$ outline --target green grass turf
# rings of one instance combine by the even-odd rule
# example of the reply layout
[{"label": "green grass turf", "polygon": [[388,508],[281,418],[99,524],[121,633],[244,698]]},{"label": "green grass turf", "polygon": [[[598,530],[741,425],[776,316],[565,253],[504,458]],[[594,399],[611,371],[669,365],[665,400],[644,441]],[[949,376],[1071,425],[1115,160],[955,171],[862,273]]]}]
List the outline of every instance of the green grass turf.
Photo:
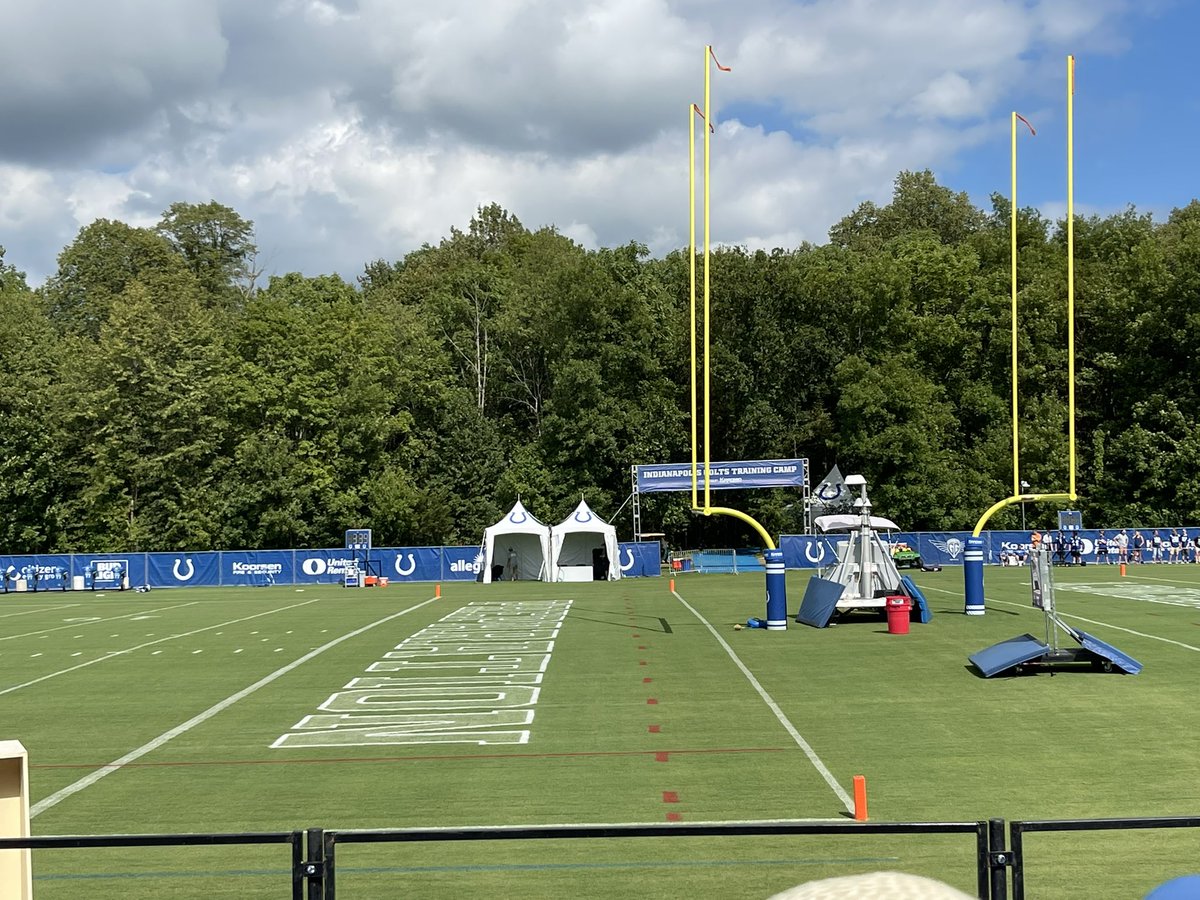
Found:
[{"label": "green grass turf", "polygon": [[[762,576],[682,576],[673,597],[665,577],[606,584],[446,584],[437,600],[428,584],[351,591],[333,587],[157,591],[150,593],[8,595],[0,599],[0,739],[20,739],[29,750],[34,804],[166,733],[331,641],[410,609],[330,648],[36,816],[35,834],[136,833],[565,823],[643,823],[809,818],[844,821],[853,775],[865,775],[874,822],[1185,815],[1200,813],[1200,782],[1196,779],[1194,674],[1200,643],[1200,566],[1143,566],[1121,579],[1115,567],[1056,570],[1059,609],[1067,621],[1115,645],[1146,665],[1136,678],[1066,667],[1055,674],[981,679],[967,655],[1020,633],[1044,636],[1043,615],[1030,608],[1026,570],[987,569],[987,615],[962,616],[962,570],[916,576],[934,609],[933,623],[890,636],[882,619],[863,615],[821,631],[793,624],[786,632],[733,631],[732,624],[763,613]],[[888,868],[939,877],[971,893],[975,882],[972,836],[834,837],[548,841],[342,846],[338,857],[340,897],[414,896],[763,897],[803,880]],[[528,743],[519,745],[434,744],[271,750],[272,743],[399,642],[468,603],[520,599],[573,601],[544,676]],[[273,848],[34,851],[37,898],[272,897],[287,895],[288,850]],[[1194,831],[1028,835],[1026,885],[1031,897],[1141,896],[1153,885],[1194,868]],[[728,652],[723,640],[810,747],[837,786],[829,784]],[[789,608],[794,617],[808,575],[789,572]]]}]

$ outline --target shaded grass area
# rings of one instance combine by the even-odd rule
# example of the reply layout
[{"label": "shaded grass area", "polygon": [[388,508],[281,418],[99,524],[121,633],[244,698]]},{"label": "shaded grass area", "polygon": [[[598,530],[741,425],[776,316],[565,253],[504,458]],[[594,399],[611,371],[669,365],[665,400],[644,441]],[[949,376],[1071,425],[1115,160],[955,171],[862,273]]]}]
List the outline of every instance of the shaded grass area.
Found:
[{"label": "shaded grass area", "polygon": [[[1146,664],[1139,677],[1094,673],[1080,667],[1022,677],[982,679],[966,661],[974,651],[1020,633],[1044,634],[1042,614],[1030,608],[1025,570],[987,570],[988,615],[964,617],[960,570],[921,574],[935,620],[904,635],[888,635],[883,618],[862,615],[820,631],[793,624],[786,632],[733,631],[732,624],[763,613],[762,576],[684,576],[675,583],[694,615],[657,579],[578,585],[448,584],[431,604],[431,587],[194,590],[77,598],[5,597],[0,612],[0,692],[0,709],[4,735],[28,746],[35,803],[325,646],[323,651],[36,817],[35,834],[122,833],[592,823],[642,823],[809,818],[845,821],[846,809],[831,781],[848,793],[854,774],[867,777],[871,818],[877,821],[952,821],[1196,814],[1200,804],[1194,749],[1196,664],[1200,643],[1200,567],[1141,567],[1122,580],[1114,567],[1057,571],[1061,614]],[[339,858],[339,890],[344,897],[447,896],[470,890],[485,896],[629,895],[762,897],[803,880],[889,867],[924,874],[974,890],[973,840],[957,836],[858,838],[705,838],[345,847]],[[270,744],[405,638],[469,603],[521,599],[572,601],[545,672],[527,744],[436,744],[273,750]],[[250,850],[36,851],[39,900],[45,897],[278,896],[287,886],[285,850],[278,847]],[[1027,885],[1033,897],[1137,896],[1187,867],[1189,832],[1029,835]],[[807,575],[789,572],[789,607],[794,617]],[[801,735],[809,754],[788,734],[780,715]],[[737,660],[777,707],[770,709]],[[198,885],[205,872],[235,873]]]}]

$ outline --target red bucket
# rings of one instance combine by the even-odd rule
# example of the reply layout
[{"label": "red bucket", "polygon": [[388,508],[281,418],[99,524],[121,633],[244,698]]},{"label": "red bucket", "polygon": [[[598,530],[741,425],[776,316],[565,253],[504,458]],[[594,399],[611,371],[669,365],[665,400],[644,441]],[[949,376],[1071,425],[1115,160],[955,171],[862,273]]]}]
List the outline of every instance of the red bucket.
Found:
[{"label": "red bucket", "polygon": [[886,610],[889,634],[909,634],[910,614],[912,603],[910,597],[899,596],[886,596]]}]

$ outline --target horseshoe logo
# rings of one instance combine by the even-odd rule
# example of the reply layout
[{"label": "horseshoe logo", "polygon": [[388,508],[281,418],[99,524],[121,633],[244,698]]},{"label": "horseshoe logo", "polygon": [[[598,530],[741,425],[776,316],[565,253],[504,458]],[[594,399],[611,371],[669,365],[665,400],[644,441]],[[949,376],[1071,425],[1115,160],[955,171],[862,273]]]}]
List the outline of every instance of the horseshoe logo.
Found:
[{"label": "horseshoe logo", "polygon": [[620,565],[621,572],[629,571],[634,566],[635,562],[633,552],[631,548],[626,548],[626,552],[628,559],[628,563]]},{"label": "horseshoe logo", "polygon": [[408,555],[409,565],[407,569],[401,568],[401,561],[404,554],[397,554],[395,562],[395,569],[398,575],[407,577],[413,574],[416,568],[416,563],[414,554],[411,551]]},{"label": "horseshoe logo", "polygon": [[521,524],[526,522],[528,518],[527,514],[523,511],[519,512],[513,512],[509,517],[509,521],[515,524]]},{"label": "horseshoe logo", "polygon": [[[194,566],[191,558],[187,558],[183,560],[176,558],[173,567],[173,573],[175,578],[179,581],[189,581],[194,575]],[[186,562],[186,574],[181,573],[181,562]]]},{"label": "horseshoe logo", "polygon": [[[810,563],[818,564],[823,560],[825,553],[825,546],[818,542],[810,542],[806,546],[804,551],[805,557]],[[815,556],[812,552],[815,547],[818,551]]]},{"label": "horseshoe logo", "polygon": [[[836,485],[823,486],[818,489],[816,493],[818,498],[826,503],[829,503],[839,498],[842,494],[844,490],[844,485],[840,483]],[[827,491],[832,491],[827,496]]]},{"label": "horseshoe logo", "polygon": [[575,512],[574,517],[575,521],[582,523],[586,523],[592,521],[592,514],[589,512]]}]

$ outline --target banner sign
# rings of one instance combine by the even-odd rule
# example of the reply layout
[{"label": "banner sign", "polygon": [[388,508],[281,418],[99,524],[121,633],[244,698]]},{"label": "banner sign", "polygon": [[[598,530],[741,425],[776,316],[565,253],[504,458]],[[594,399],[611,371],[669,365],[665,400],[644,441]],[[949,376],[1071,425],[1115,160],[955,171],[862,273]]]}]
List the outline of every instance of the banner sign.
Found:
[{"label": "banner sign", "polygon": [[243,551],[233,552],[221,551],[220,581],[221,585],[242,586],[267,586],[277,584],[295,584],[294,551]]},{"label": "banner sign", "polygon": [[441,579],[449,581],[468,581],[475,580],[481,569],[483,562],[483,556],[479,547],[442,547]]},{"label": "banner sign", "polygon": [[[807,459],[781,459],[709,463],[709,490],[752,489],[782,487],[801,487],[808,484]],[[634,466],[638,492],[646,493],[690,490],[692,485],[692,468],[690,463]],[[704,469],[701,463],[697,468],[697,487],[702,490],[704,486]]]},{"label": "banner sign", "polygon": [[643,542],[623,542],[618,544],[618,558],[622,577],[636,577],[661,576],[661,547],[659,541],[645,541]]},{"label": "banner sign", "polygon": [[[339,584],[356,556],[342,548],[304,550],[179,552],[173,553],[0,555],[0,589],[4,592],[83,589],[102,591],[140,588]],[[369,554],[370,573],[399,582],[471,581],[477,578],[482,560],[478,546],[374,548]],[[884,542],[903,542],[918,552],[924,565],[961,566],[968,532],[880,533]],[[787,569],[814,569],[833,565],[848,534],[827,535],[782,535],[779,542]],[[1024,564],[1031,546],[1030,531],[996,531],[983,533],[985,564]],[[619,563],[623,577],[655,577],[661,575],[661,545],[656,541],[619,543]],[[1108,530],[1107,555],[1097,555],[1097,530],[1069,533],[1079,539],[1080,561],[1087,565],[1118,562],[1114,538],[1120,530]],[[1180,529],[1178,560],[1193,562],[1199,553],[1200,528]],[[1046,533],[1052,563],[1072,562],[1074,558]],[[1161,559],[1170,559],[1171,533],[1168,529]],[[1145,555],[1147,563],[1154,559],[1148,545]]]},{"label": "banner sign", "polygon": [[833,565],[837,562],[839,546],[847,540],[847,535],[780,535],[780,548],[784,555],[785,569],[803,569],[820,568]]},{"label": "banner sign", "polygon": [[378,565],[378,575],[387,579],[391,582],[420,582],[437,581],[442,579],[442,548],[438,547],[379,548],[372,552],[372,570]]},{"label": "banner sign", "polygon": [[194,586],[215,586],[220,583],[219,552],[199,552],[197,553],[155,553],[147,554],[148,583],[154,586],[187,587]]}]

